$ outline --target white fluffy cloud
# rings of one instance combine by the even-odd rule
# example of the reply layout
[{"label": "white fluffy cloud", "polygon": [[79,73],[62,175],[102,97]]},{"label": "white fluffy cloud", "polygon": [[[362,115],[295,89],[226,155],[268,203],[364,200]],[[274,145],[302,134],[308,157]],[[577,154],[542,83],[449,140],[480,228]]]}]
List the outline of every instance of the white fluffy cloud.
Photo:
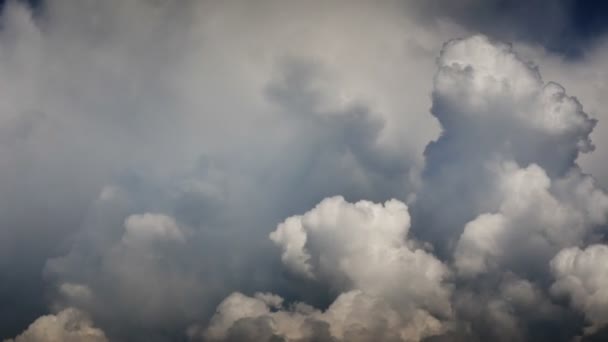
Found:
[{"label": "white fluffy cloud", "polygon": [[[510,45],[490,41],[484,36],[475,36],[464,40],[454,40],[445,45],[439,58],[434,87],[434,113],[442,124],[446,134],[455,135],[466,132],[476,132],[473,137],[460,136],[460,139],[469,138],[483,139],[490,146],[479,146],[486,152],[502,152],[520,162],[527,163],[537,160],[541,166],[559,170],[570,166],[579,152],[586,152],[593,148],[589,136],[595,124],[582,109],[580,103],[574,98],[567,95],[564,88],[556,83],[544,83],[538,69],[518,57]],[[550,152],[546,157],[540,152]],[[551,143],[553,149],[548,148]]]},{"label": "white fluffy cloud", "polygon": [[599,121],[591,136],[596,146],[596,153],[580,155],[578,161],[585,172],[591,173],[604,188],[608,187],[608,166],[605,162],[605,156],[608,144],[608,109],[608,102],[605,95],[608,90],[608,75],[607,71],[608,51],[608,40],[604,37],[584,51],[585,55],[583,60],[574,60],[555,55],[537,47],[533,48],[518,46],[519,51],[535,61],[542,68],[543,74],[546,78],[554,80],[566,86],[570,94],[577,97],[583,105],[586,112]]},{"label": "white fluffy cloud", "polygon": [[[466,225],[455,251],[455,267],[464,275],[470,276],[494,270],[512,269],[524,264],[529,267],[535,265],[543,267],[550,257],[565,247],[581,244],[595,226],[605,223],[608,217],[608,195],[591,185],[590,181],[576,170],[558,184],[553,186],[546,173],[538,166],[534,164],[525,168],[519,168],[513,163],[502,166],[497,175],[503,200],[497,213],[482,214]],[[567,186],[573,182],[579,191],[555,191],[561,196],[556,196],[551,193],[552,189]],[[593,202],[588,201],[596,195]]]},{"label": "white fluffy cloud", "polygon": [[592,245],[584,249],[573,247],[562,250],[551,260],[551,269],[555,277],[555,281],[551,288],[551,292],[557,296],[566,296],[570,301],[572,306],[583,313],[596,328],[608,323],[608,245]]},{"label": "white fluffy cloud", "polygon": [[444,247],[455,254],[455,266],[464,274],[474,275],[493,269],[522,271],[524,259],[531,258],[530,267],[542,268],[559,249],[581,243],[594,228],[605,223],[608,216],[608,195],[596,186],[591,178],[581,173],[575,162],[579,154],[594,149],[589,136],[595,124],[576,99],[567,95],[563,87],[552,82],[544,83],[538,69],[518,56],[510,45],[494,42],[483,36],[475,36],[471,38],[451,41],[445,45],[438,60],[438,70],[435,77],[432,112],[439,120],[443,129],[442,135],[426,149],[427,163],[423,180],[425,184],[419,194],[420,200],[413,205],[423,214],[417,217],[421,235],[429,224],[434,234],[427,238],[433,241],[447,232]]},{"label": "white fluffy cloud", "polygon": [[440,254],[450,258],[460,281],[454,296],[454,308],[462,320],[472,322],[477,335],[482,339],[527,340],[539,324],[564,319],[564,314],[546,295],[545,282],[550,275],[549,260],[563,248],[584,244],[597,238],[596,233],[608,221],[608,196],[591,177],[583,173],[576,163],[578,155],[595,149],[589,137],[597,121],[587,115],[576,98],[569,96],[561,85],[544,81],[537,67],[518,56],[510,45],[499,43],[482,36],[446,42],[438,60],[438,68],[434,84],[432,113],[438,118],[443,130],[439,138],[427,147],[423,183],[413,207],[413,232],[434,243]]},{"label": "white fluffy cloud", "polygon": [[[391,303],[359,290],[354,290],[340,294],[327,310],[321,311],[303,303],[296,303],[287,308],[282,305],[283,299],[274,295],[258,294],[251,298],[240,293],[234,293],[225,299],[218,307],[218,311],[211,321],[207,330],[202,334],[195,329],[190,330],[192,338],[204,337],[212,341],[238,339],[239,334],[246,341],[255,330],[260,331],[267,329],[266,335],[257,335],[258,341],[270,341],[272,337],[283,338],[288,341],[370,341],[374,340],[391,341],[419,341],[427,337],[439,334],[446,329],[440,321],[423,310],[418,310],[406,317],[392,307]],[[248,323],[254,330],[245,330]]]},{"label": "white fluffy cloud", "polygon": [[366,201],[350,203],[340,197],[326,198],[313,209],[303,215],[290,217],[280,224],[270,237],[282,250],[282,259],[288,268],[314,279],[340,291],[355,289],[360,289],[374,295],[385,296],[404,310],[409,306],[426,308],[445,315],[450,315],[449,291],[443,283],[449,275],[448,269],[431,254],[425,251],[413,241],[408,239],[410,220],[407,206],[396,200],[390,200],[382,205]]},{"label": "white fluffy cloud", "polygon": [[[288,269],[310,281],[324,283],[329,288],[341,292],[328,309],[323,312],[304,304],[297,304],[287,311],[281,306],[282,298],[258,295],[254,298],[235,293],[223,301],[211,322],[207,335],[216,339],[224,339],[240,319],[267,318],[274,334],[293,340],[312,338],[303,332],[311,328],[304,325],[316,321],[327,323],[329,334],[339,340],[380,340],[418,341],[427,336],[439,334],[446,329],[442,320],[449,320],[452,314],[450,299],[451,290],[447,282],[450,273],[446,266],[407,237],[410,224],[410,219],[406,205],[396,200],[391,200],[381,204],[364,201],[349,203],[341,197],[332,197],[324,200],[306,214],[288,218],[269,236],[282,250],[282,261]],[[271,307],[277,307],[278,311],[271,311]]]},{"label": "white fluffy cloud", "polygon": [[109,341],[102,330],[96,328],[86,314],[74,308],[67,308],[56,314],[43,316],[34,321],[23,333],[13,339],[4,340],[7,342],[105,342]]},{"label": "white fluffy cloud", "polygon": [[[514,163],[517,167],[526,168],[533,164],[537,165],[551,182],[568,176],[576,166],[575,161],[580,153],[593,151],[593,145],[589,136],[596,122],[585,113],[576,98],[568,96],[561,85],[543,80],[537,67],[519,57],[509,45],[493,41],[481,35],[454,40],[445,44],[438,59],[438,68],[434,81],[432,113],[440,122],[443,131],[438,139],[430,144],[425,151],[426,163],[422,176],[422,187],[417,193],[417,201],[413,203],[414,231],[426,240],[433,241],[441,254],[452,254],[465,225],[480,215],[497,213],[506,198],[500,174],[494,170],[504,163]],[[501,224],[496,216],[483,216],[494,227]]]}]

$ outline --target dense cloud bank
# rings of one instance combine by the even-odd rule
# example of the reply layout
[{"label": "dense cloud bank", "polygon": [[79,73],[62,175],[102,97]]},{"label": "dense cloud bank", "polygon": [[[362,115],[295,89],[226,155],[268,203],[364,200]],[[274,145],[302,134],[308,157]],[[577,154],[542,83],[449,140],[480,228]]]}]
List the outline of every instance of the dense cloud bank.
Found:
[{"label": "dense cloud bank", "polygon": [[[605,99],[596,94],[607,86],[601,72],[606,50],[601,43],[589,51],[588,62],[577,62],[530,44],[541,38],[527,37],[510,46],[494,38],[519,39],[519,31],[487,30],[485,24],[467,18],[462,10],[487,6],[473,0],[461,8],[406,2],[276,2],[134,1],[87,1],[51,0],[31,9],[22,3],[8,2],[3,9],[0,36],[0,185],[0,338],[18,341],[560,341],[601,339],[608,330],[607,247],[608,194],[597,184],[608,185],[608,165],[602,157],[605,139],[592,135],[602,124]],[[560,84],[542,78],[545,68]]]},{"label": "dense cloud bank", "polygon": [[[560,85],[543,81],[537,69],[524,62],[506,45],[477,36],[468,39],[450,41],[443,47],[435,76],[432,111],[442,125],[443,131],[438,139],[427,147],[421,188],[413,202],[417,215],[413,223],[420,234],[426,238],[428,248],[440,245],[443,262],[423,249],[425,245],[408,237],[410,219],[405,204],[392,200],[383,205],[366,202],[348,203],[342,198],[328,198],[306,214],[289,218],[278,226],[269,238],[282,248],[281,259],[286,268],[306,281],[325,283],[327,288],[341,293],[324,313],[301,303],[286,311],[279,296],[276,308],[264,300],[270,294],[248,297],[235,293],[221,303],[205,335],[211,339],[228,339],[247,335],[242,329],[263,324],[268,335],[259,339],[313,340],[318,337],[304,334],[313,330],[304,325],[313,322],[325,323],[330,340],[394,340],[417,341],[432,337],[514,341],[531,339],[534,335],[553,340],[570,338],[583,332],[567,326],[575,316],[570,310],[581,312],[593,327],[603,320],[603,276],[601,269],[602,247],[594,246],[583,252],[575,247],[603,240],[597,236],[608,219],[608,195],[574,163],[579,153],[594,150],[589,135],[595,123],[584,111],[576,99],[568,96]],[[345,299],[367,294],[386,299],[385,304],[350,304],[348,310],[340,308]],[[345,321],[334,322],[330,319],[338,309]],[[551,324],[564,327],[555,331],[538,331]],[[555,300],[562,295],[573,297],[568,303]],[[348,321],[361,315],[368,319]]]}]

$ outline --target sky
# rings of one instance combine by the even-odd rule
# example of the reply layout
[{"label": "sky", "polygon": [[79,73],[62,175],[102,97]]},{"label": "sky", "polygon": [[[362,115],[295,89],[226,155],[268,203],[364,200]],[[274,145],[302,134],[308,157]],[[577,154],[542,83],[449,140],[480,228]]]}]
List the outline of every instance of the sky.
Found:
[{"label": "sky", "polygon": [[5,0],[0,3],[0,339],[6,342],[209,341],[313,342],[366,341],[600,341],[608,339],[608,20],[608,4],[599,0],[358,0],[260,1],[152,0]]}]

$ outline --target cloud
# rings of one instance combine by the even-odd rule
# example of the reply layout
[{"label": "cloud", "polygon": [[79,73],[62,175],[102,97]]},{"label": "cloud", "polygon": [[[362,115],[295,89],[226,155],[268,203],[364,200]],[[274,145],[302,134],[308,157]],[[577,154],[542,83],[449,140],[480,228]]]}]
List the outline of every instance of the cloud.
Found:
[{"label": "cloud", "polygon": [[[252,298],[239,293],[233,293],[221,303],[207,330],[201,335],[197,335],[197,329],[190,330],[193,337],[201,336],[211,341],[220,340],[249,340],[255,332],[267,331],[266,336],[257,340],[262,341],[280,340],[295,341],[369,341],[373,340],[394,341],[419,341],[426,337],[439,334],[445,329],[440,321],[423,310],[416,311],[406,319],[387,302],[381,298],[375,297],[358,290],[341,293],[334,302],[323,312],[303,303],[296,303],[287,308],[281,306],[282,298],[271,295],[257,294]],[[271,302],[266,297],[276,300],[279,304]]]},{"label": "cloud", "polygon": [[[597,241],[608,218],[608,196],[589,175],[584,174],[576,163],[578,156],[594,150],[590,135],[597,121],[585,113],[577,99],[568,95],[561,85],[543,80],[537,67],[519,57],[510,46],[479,36],[447,42],[440,55],[434,84],[432,113],[441,122],[442,134],[425,150],[426,164],[422,176],[422,185],[412,205],[412,234],[433,244],[442,260],[450,260],[458,279],[452,306],[460,320],[473,324],[473,336],[482,339],[529,340],[538,335],[549,339],[543,326],[576,319],[547,296],[546,284],[551,278],[549,262],[561,249]],[[564,324],[560,336],[576,334],[576,329]]]},{"label": "cloud", "polygon": [[332,197],[324,200],[305,214],[288,218],[270,234],[270,239],[282,249],[282,260],[286,267],[307,281],[324,283],[326,287],[340,294],[326,311],[322,312],[306,304],[299,303],[286,311],[282,305],[283,299],[275,296],[258,294],[253,298],[235,292],[221,303],[205,335],[213,339],[228,339],[231,329],[237,329],[236,324],[244,319],[254,319],[258,322],[267,322],[275,335],[291,340],[306,339],[307,324],[318,321],[327,325],[331,336],[337,340],[391,340],[418,341],[427,336],[436,335],[446,329],[442,320],[449,321],[452,313],[450,301],[449,270],[431,254],[425,251],[414,241],[407,238],[410,222],[407,206],[394,199],[381,204],[364,201],[349,203],[341,197]]},{"label": "cloud", "polygon": [[447,268],[431,254],[427,253],[414,242],[407,239],[410,223],[407,206],[396,200],[388,201],[383,205],[365,201],[350,203],[340,197],[326,198],[313,209],[303,215],[290,217],[278,226],[276,230],[270,234],[270,239],[282,249],[282,261],[290,270],[317,281],[327,283],[330,288],[340,291],[352,289],[360,289],[373,294],[387,295],[405,309],[410,305],[414,306],[421,305],[441,314],[450,315],[449,290],[443,283],[449,275]]},{"label": "cloud", "polygon": [[[520,59],[508,45],[492,42],[482,36],[448,42],[440,55],[435,82],[433,112],[443,126],[442,135],[426,149],[427,163],[425,173],[428,188],[422,190],[422,201],[418,205],[431,208],[442,204],[450,208],[443,223],[442,217],[429,219],[447,232],[464,230],[455,245],[455,266],[462,274],[471,275],[506,269],[518,272],[542,274],[548,260],[561,248],[582,243],[595,227],[605,224],[608,217],[608,195],[596,186],[591,178],[582,174],[575,162],[579,154],[594,149],[589,136],[595,124],[575,98],[568,96],[559,84],[543,82],[538,69]],[[459,192],[452,185],[464,187],[466,192]],[[463,219],[462,225],[449,219]],[[465,200],[463,206],[454,203]]]},{"label": "cloud", "polygon": [[150,243],[156,240],[162,241],[164,240],[171,241],[184,242],[184,235],[173,218],[165,215],[148,213],[141,215],[133,215],[128,217],[125,222],[125,233],[121,241],[127,245],[135,245],[145,243]]},{"label": "cloud", "polygon": [[606,261],[608,257],[608,245],[591,245],[584,249],[573,247],[567,248],[559,252],[551,261],[551,269],[555,277],[555,281],[551,287],[551,291],[554,295],[567,297],[574,308],[584,313],[594,330],[608,323],[608,303],[606,289],[606,283],[608,279],[608,271],[606,267]]},{"label": "cloud", "polygon": [[521,54],[525,54],[529,58],[535,60],[542,69],[545,76],[567,86],[570,94],[576,96],[584,106],[585,111],[592,117],[598,120],[597,125],[591,135],[597,147],[597,152],[579,156],[578,162],[585,171],[592,174],[602,187],[608,187],[608,170],[601,157],[605,152],[607,131],[608,125],[605,118],[607,113],[605,109],[608,105],[604,95],[608,86],[606,70],[606,58],[608,54],[608,42],[603,36],[599,41],[586,51],[584,61],[579,63],[549,53],[541,48],[520,47]]},{"label": "cloud", "polygon": [[[577,245],[584,241],[594,227],[606,223],[608,216],[608,195],[595,187],[576,170],[559,184],[553,185],[543,169],[533,164],[522,170],[513,164],[505,164],[502,170],[498,171],[504,198],[497,213],[483,214],[465,225],[464,231],[457,244],[455,254],[455,266],[463,274],[469,276],[488,272],[494,269],[504,270],[509,265],[518,268],[522,265],[533,270],[539,275],[551,256],[565,246]],[[593,192],[597,196],[592,204],[588,201]],[[578,197],[575,191],[569,191],[573,186],[580,188]],[[559,196],[552,195],[551,188],[556,189]]]},{"label": "cloud", "polygon": [[[202,314],[204,306],[198,307],[202,299],[213,295],[217,288],[211,281],[205,282],[195,275],[197,271],[208,266],[193,257],[200,240],[195,236],[193,243],[187,244],[191,231],[168,214],[150,213],[126,215],[131,210],[128,197],[114,187],[113,196],[107,196],[108,191],[103,191],[93,209],[94,213],[78,242],[67,255],[49,260],[45,269],[45,277],[52,286],[53,306],[59,308],[76,307],[91,314],[109,336],[122,339],[161,339],[155,328],[135,328],[140,320],[168,329],[183,330],[189,321]],[[121,323],[116,324],[118,316]]]},{"label": "cloud", "polygon": [[96,328],[86,314],[74,308],[68,308],[56,314],[43,316],[37,319],[21,334],[13,339],[6,340],[6,342],[57,342],[61,341],[70,342],[105,342],[109,341],[102,330]]},{"label": "cloud", "polygon": [[[605,243],[608,197],[598,184],[605,184],[602,129],[604,45],[587,50],[585,61],[560,56],[529,44],[551,38],[567,16],[561,3],[413,1],[365,2],[293,2],[275,1],[218,3],[206,1],[96,1],[48,0],[33,9],[12,0],[3,8],[0,43],[0,194],[0,274],[4,274],[0,297],[0,336],[15,336],[44,313],[75,309],[93,320],[110,340],[157,341],[209,338],[224,340],[565,340],[581,333],[584,309],[565,303],[550,288],[556,274],[549,263],[560,250]],[[478,34],[468,37],[471,30],[515,40],[513,47]],[[531,33],[528,26],[546,18],[554,20]]]},{"label": "cloud", "polygon": [[[418,200],[413,206],[413,219],[424,221],[419,225],[415,222],[414,229],[427,239],[442,238],[437,247],[443,252],[450,245],[454,246],[465,224],[481,213],[496,211],[503,200],[498,179],[489,164],[496,163],[513,162],[522,167],[536,164],[545,171],[550,179],[563,177],[575,167],[575,160],[579,154],[594,149],[589,137],[596,121],[589,118],[575,98],[568,96],[560,85],[543,81],[537,68],[519,58],[509,45],[493,42],[484,37],[477,36],[468,39],[451,41],[445,45],[438,60],[438,71],[435,77],[432,112],[438,119],[443,129],[440,137],[429,145],[425,151],[426,165],[423,174],[424,188],[418,191]],[[442,215],[437,215],[433,208],[442,208]]]},{"label": "cloud", "polygon": [[[569,169],[580,152],[589,152],[594,148],[588,136],[597,122],[585,113],[576,98],[568,96],[562,86],[552,82],[544,83],[536,67],[520,59],[509,45],[489,41],[486,37],[477,36],[464,40],[456,40],[446,43],[439,58],[433,97],[433,113],[439,120],[444,130],[442,137],[427,149],[427,156],[432,162],[435,151],[445,147],[442,143],[456,138],[459,144],[450,151],[462,153],[466,151],[475,158],[490,158],[492,153],[500,153],[502,158],[511,158],[522,164],[536,162],[552,174],[562,174]],[[474,149],[474,139],[488,144]],[[464,132],[475,135],[468,138]],[[491,138],[489,134],[498,134]]]}]

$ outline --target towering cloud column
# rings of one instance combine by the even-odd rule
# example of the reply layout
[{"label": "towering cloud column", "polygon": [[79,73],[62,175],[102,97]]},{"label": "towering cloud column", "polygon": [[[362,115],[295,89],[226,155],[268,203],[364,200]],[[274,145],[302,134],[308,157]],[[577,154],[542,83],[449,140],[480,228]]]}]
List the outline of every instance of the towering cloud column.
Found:
[{"label": "towering cloud column", "polygon": [[[520,59],[509,45],[495,42],[481,36],[447,42],[438,59],[438,68],[434,84],[432,113],[439,121],[443,130],[440,137],[427,147],[422,187],[413,206],[413,233],[435,245],[440,256],[452,261],[459,285],[454,296],[455,306],[462,320],[470,321],[481,336],[511,340],[527,339],[544,324],[566,319],[561,308],[551,303],[545,286],[551,279],[549,262],[561,249],[583,245],[597,238],[596,229],[606,224],[608,213],[608,195],[596,186],[593,179],[582,172],[576,163],[578,155],[595,149],[589,137],[595,123],[583,110],[576,98],[568,96],[561,85],[544,82],[535,66]],[[563,264],[562,259],[553,262],[555,272],[560,275],[569,271]]]},{"label": "towering cloud column", "polygon": [[586,180],[576,169],[575,161],[579,153],[594,150],[589,136],[596,122],[583,112],[580,102],[566,94],[564,88],[554,82],[544,83],[536,66],[520,59],[509,45],[491,41],[481,35],[462,40],[454,40],[445,44],[438,59],[438,68],[434,82],[432,113],[440,122],[443,131],[438,139],[426,147],[426,165],[423,176],[424,186],[418,193],[418,200],[413,207],[414,230],[426,239],[435,242],[442,253],[451,253],[466,223],[482,213],[498,211],[505,197],[503,171],[506,163],[523,168],[536,165],[552,180],[569,176]]}]

